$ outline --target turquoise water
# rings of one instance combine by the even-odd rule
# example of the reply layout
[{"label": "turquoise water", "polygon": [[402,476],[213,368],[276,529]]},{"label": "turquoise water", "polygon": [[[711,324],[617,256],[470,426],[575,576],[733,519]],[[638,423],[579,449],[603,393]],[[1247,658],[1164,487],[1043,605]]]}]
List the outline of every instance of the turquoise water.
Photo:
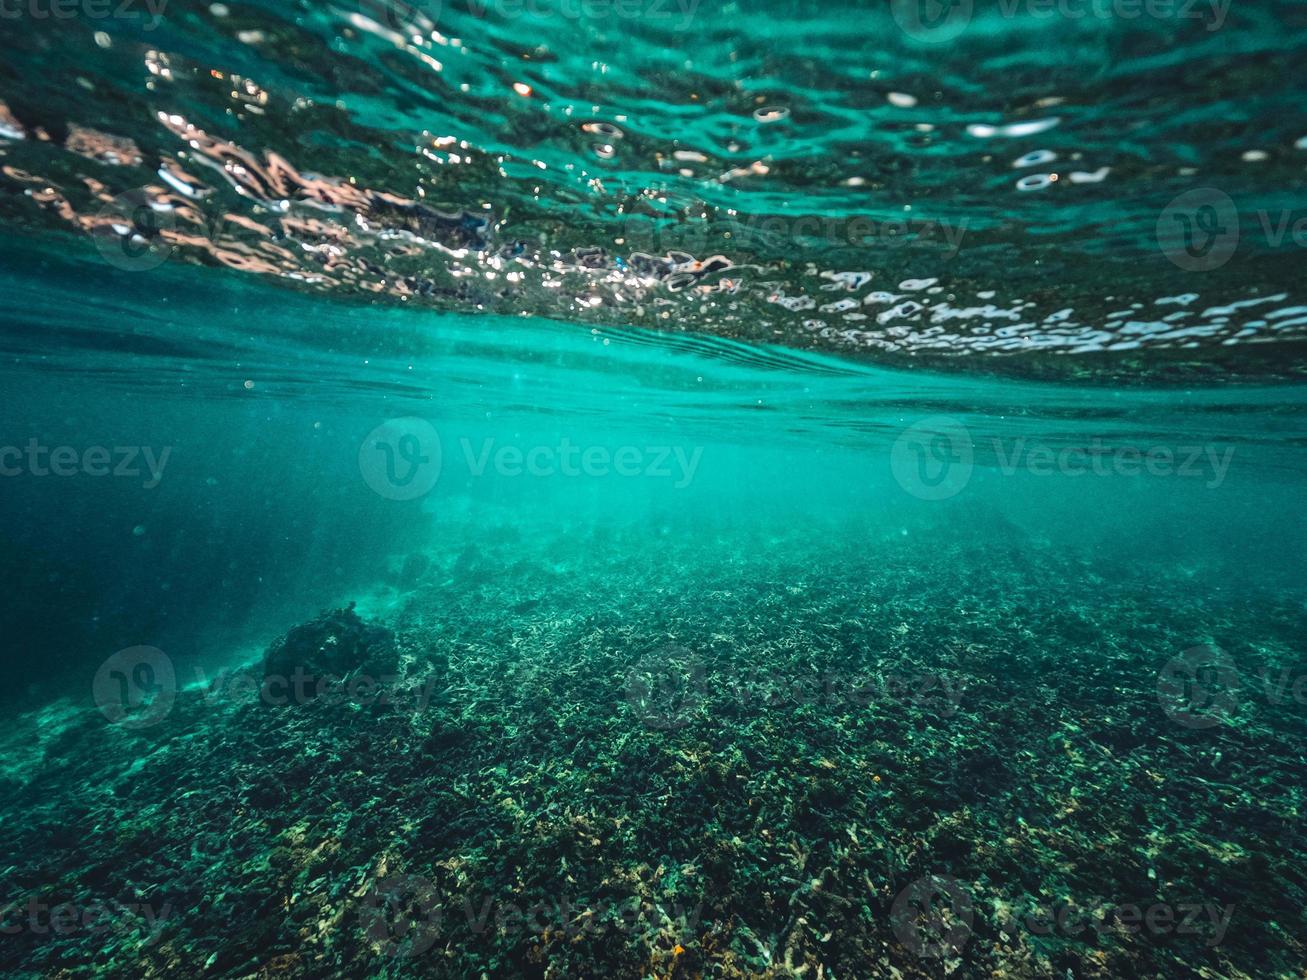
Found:
[{"label": "turquoise water", "polygon": [[608,6],[169,4],[158,18],[7,15],[0,76],[0,470],[5,688],[0,697],[0,965],[16,975],[813,977],[922,976],[1297,976],[1305,962],[1302,812],[1307,448],[1299,214],[1306,131],[1295,74],[1307,27],[1300,5],[1209,6],[1137,17],[1063,4],[1046,17],[1017,6],[931,8],[735,5],[651,4],[634,17]]}]

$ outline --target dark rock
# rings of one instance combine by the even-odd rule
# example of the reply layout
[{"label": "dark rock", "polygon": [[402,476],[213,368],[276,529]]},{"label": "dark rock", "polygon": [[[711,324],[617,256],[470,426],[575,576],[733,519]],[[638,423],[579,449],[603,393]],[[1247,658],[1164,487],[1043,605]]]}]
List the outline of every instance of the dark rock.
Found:
[{"label": "dark rock", "polygon": [[268,690],[288,697],[292,701],[313,698],[318,692],[318,682],[333,678],[340,679],[361,673],[378,682],[395,673],[398,665],[393,633],[386,628],[365,622],[355,613],[352,602],[349,607],[325,613],[311,622],[295,627],[268,648],[264,658],[264,678],[282,678],[282,685],[269,685]]}]

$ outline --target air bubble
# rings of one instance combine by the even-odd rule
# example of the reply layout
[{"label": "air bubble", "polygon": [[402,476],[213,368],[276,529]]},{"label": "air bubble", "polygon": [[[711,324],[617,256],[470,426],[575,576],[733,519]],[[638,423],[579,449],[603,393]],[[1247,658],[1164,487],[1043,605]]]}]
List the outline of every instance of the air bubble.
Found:
[{"label": "air bubble", "polygon": [[1033,191],[1046,189],[1051,186],[1056,180],[1056,175],[1050,174],[1032,174],[1021,178],[1016,183],[1016,187],[1018,191]]},{"label": "air bubble", "polygon": [[619,139],[624,138],[624,132],[617,126],[613,124],[605,122],[589,122],[582,125],[584,131],[611,139]]},{"label": "air bubble", "polygon": [[1056,152],[1045,149],[1039,149],[1028,153],[1015,160],[1012,165],[1016,168],[1022,168],[1050,163],[1056,160],[1058,156]]}]

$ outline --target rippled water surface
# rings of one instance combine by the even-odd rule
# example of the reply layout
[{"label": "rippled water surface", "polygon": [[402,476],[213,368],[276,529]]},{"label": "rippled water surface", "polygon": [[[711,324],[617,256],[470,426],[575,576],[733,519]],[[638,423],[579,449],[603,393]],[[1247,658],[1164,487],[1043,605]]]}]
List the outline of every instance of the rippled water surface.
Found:
[{"label": "rippled water surface", "polygon": [[1149,5],[1150,15],[1123,4],[956,3],[934,21],[902,1],[893,4],[632,2],[620,5],[575,2],[202,4],[172,0],[157,19],[140,3],[133,17],[10,20],[0,81],[3,213],[17,223],[91,232],[109,263],[140,270],[174,256],[277,280],[288,288],[454,310],[529,313],[588,323],[707,333],[879,357],[1014,354],[1108,355],[1102,363],[1157,367],[1214,359],[1242,367],[1226,346],[1276,345],[1285,357],[1247,356],[1296,366],[1307,314],[1299,283],[1304,231],[1301,195],[1307,152],[1300,74],[1307,14],[1299,3]]}]

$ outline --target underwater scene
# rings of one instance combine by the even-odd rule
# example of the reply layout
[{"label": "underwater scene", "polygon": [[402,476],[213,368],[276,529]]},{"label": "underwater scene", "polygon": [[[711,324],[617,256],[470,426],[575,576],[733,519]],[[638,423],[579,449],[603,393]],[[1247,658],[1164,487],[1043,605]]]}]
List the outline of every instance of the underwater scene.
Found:
[{"label": "underwater scene", "polygon": [[16,977],[773,978],[1304,978],[1307,958],[1307,2],[1240,0],[0,0],[0,667],[0,975]]}]

